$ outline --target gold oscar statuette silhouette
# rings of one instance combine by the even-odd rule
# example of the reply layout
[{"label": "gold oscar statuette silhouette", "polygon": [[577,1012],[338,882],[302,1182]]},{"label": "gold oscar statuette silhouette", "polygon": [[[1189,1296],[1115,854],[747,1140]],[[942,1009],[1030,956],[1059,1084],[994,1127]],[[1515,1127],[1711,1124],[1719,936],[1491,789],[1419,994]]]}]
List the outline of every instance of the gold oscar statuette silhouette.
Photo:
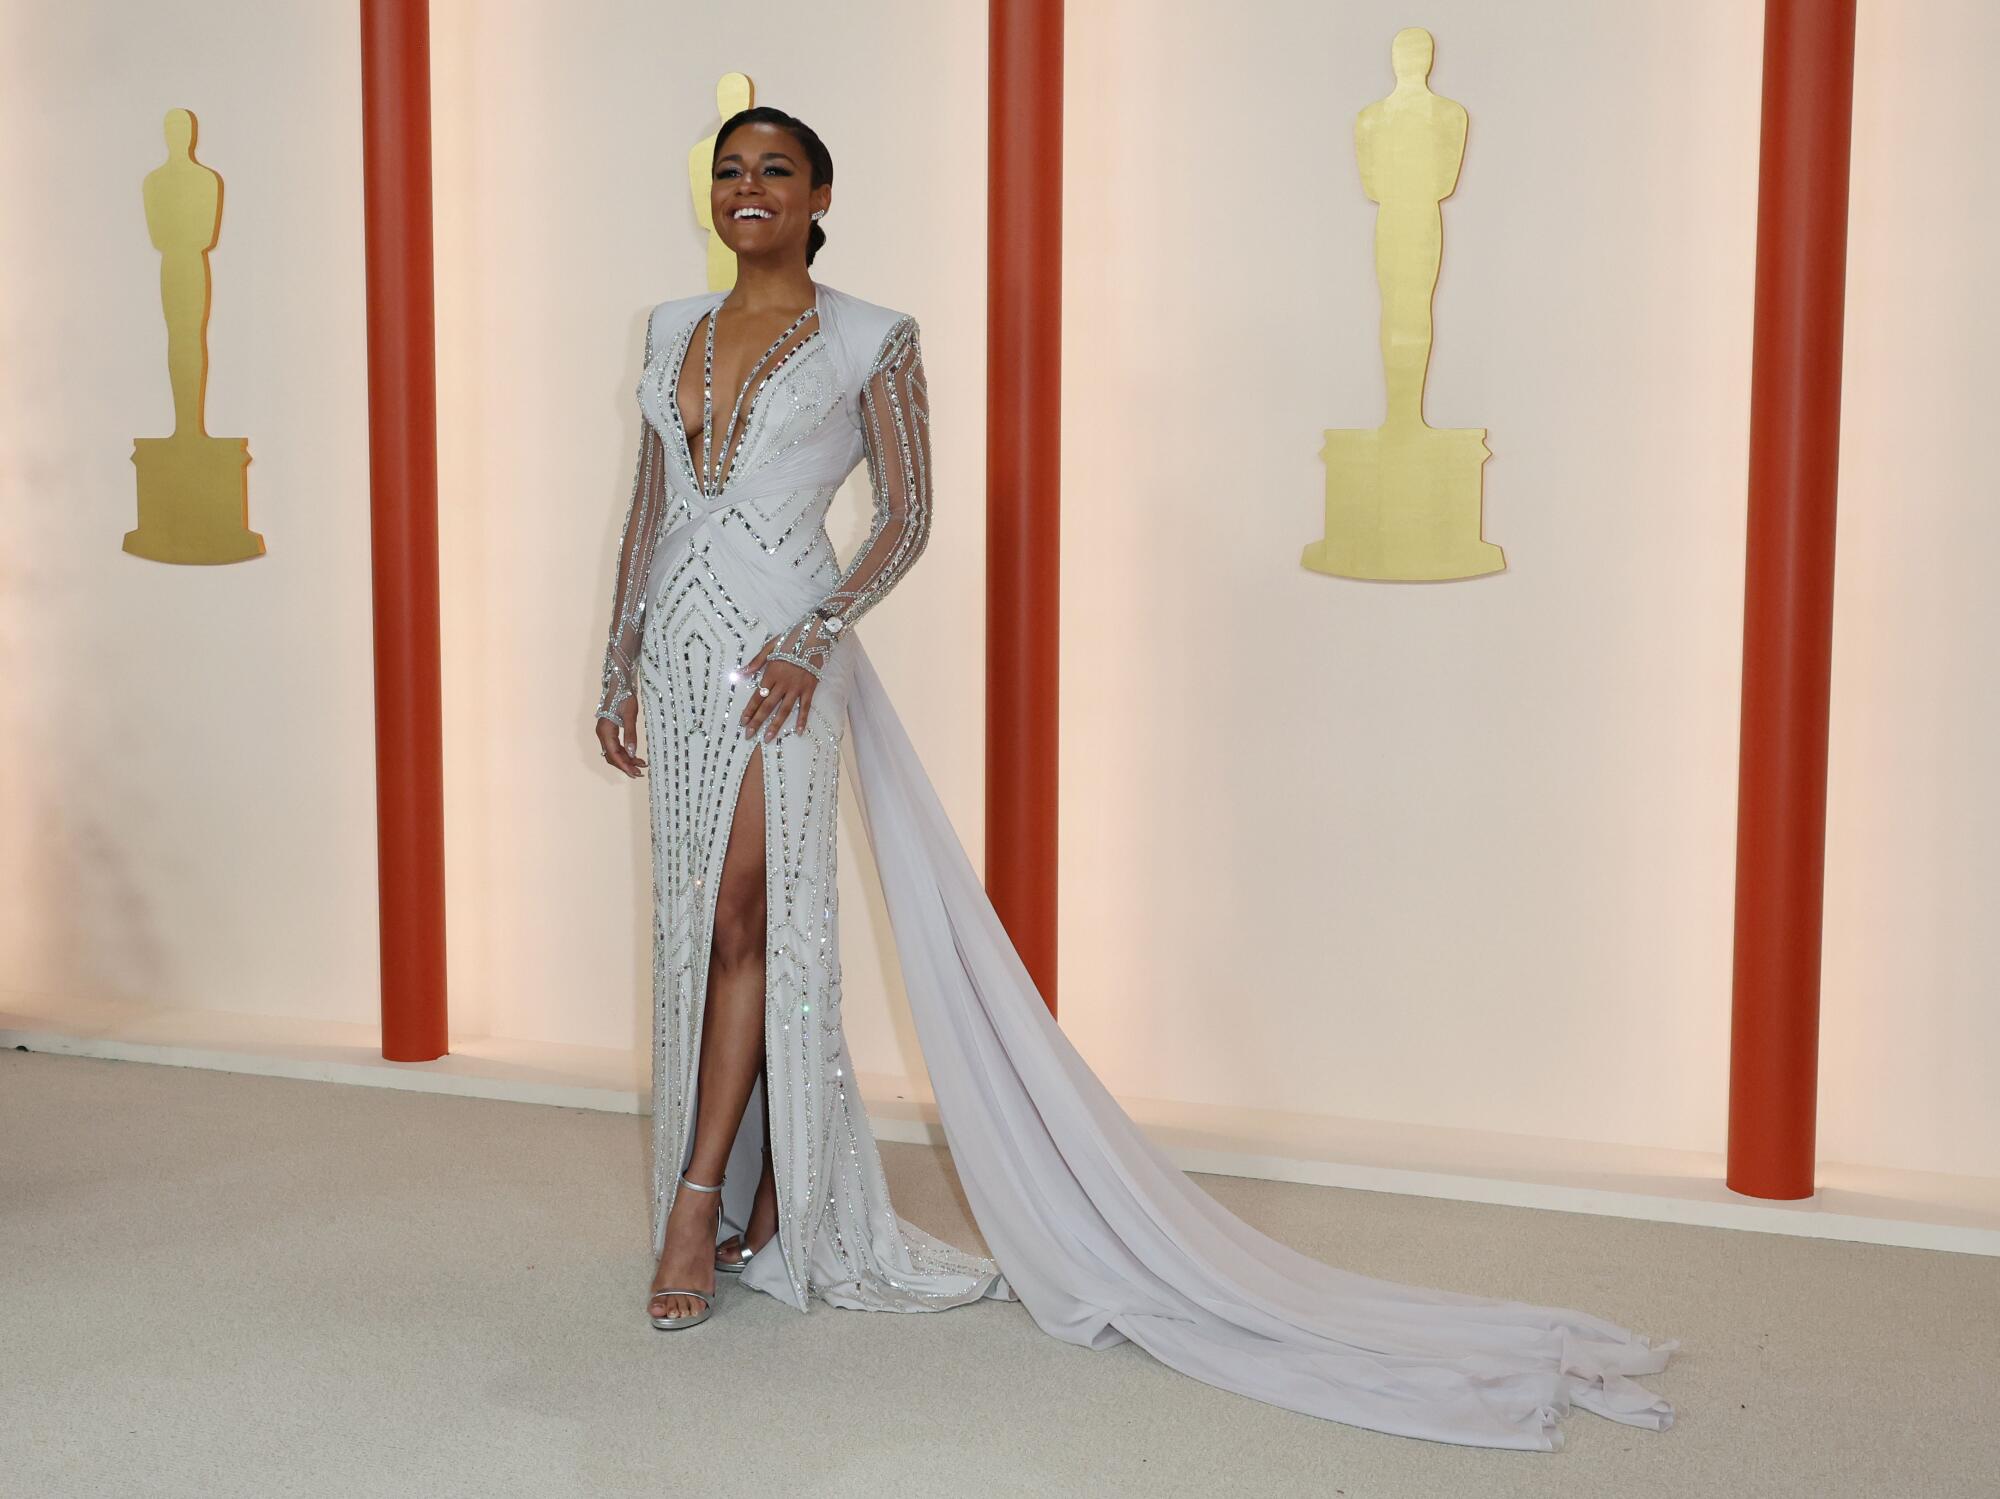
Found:
[{"label": "gold oscar statuette silhouette", "polygon": [[265,540],[247,524],[247,438],[207,436],[204,413],[208,361],[205,337],[210,301],[208,253],[218,238],[222,200],[221,178],[193,158],[196,118],[186,109],[171,109],[164,118],[168,160],[143,179],[144,208],[151,241],[161,255],[161,296],[168,336],[167,350],[175,423],[169,438],[135,438],[132,459],[137,469],[138,527],[124,534],[123,550],[145,558],[170,563],[226,563],[262,556]]},{"label": "gold oscar statuette silhouette", "polygon": [[1396,87],[1389,96],[1363,109],[1356,122],[1355,145],[1363,188],[1378,205],[1375,261],[1381,300],[1380,340],[1387,393],[1387,419],[1378,430],[1325,430],[1325,535],[1302,550],[1305,568],[1351,578],[1406,581],[1460,579],[1500,571],[1505,565],[1501,548],[1481,538],[1481,468],[1488,455],[1484,429],[1436,429],[1423,421],[1423,392],[1432,339],[1432,300],[1442,254],[1441,202],[1456,188],[1468,121],[1464,107],[1429,91],[1434,39],[1420,27],[1397,32],[1391,48]]},{"label": "gold oscar statuette silhouette", "polygon": [[[693,203],[698,226],[708,233],[707,250],[708,288],[713,291],[729,290],[734,287],[736,276],[736,257],[715,231],[711,213],[710,191],[716,136],[712,133],[696,143],[689,151],[688,164]],[[719,119],[724,120],[754,104],[754,85],[747,75],[731,71],[721,77],[715,90]]]}]

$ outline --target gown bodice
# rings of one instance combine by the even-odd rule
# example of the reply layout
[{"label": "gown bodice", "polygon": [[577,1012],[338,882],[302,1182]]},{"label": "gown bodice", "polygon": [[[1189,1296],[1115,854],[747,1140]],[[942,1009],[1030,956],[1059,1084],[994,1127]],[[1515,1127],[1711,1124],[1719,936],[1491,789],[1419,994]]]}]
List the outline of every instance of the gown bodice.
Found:
[{"label": "gown bodice", "polygon": [[[780,637],[771,655],[822,676],[836,665],[841,637],[913,564],[929,533],[930,475],[926,391],[916,319],[816,281],[811,327],[767,369],[759,360],[738,392],[717,391],[709,420],[732,450],[713,475],[701,472],[676,395],[681,372],[727,292],[711,291],[659,303],[649,317],[646,356],[636,393],[643,420],[634,494],[620,543],[620,566],[599,714],[613,717],[634,689],[634,662],[644,610],[657,600],[662,584],[692,552],[701,551],[742,595],[746,610]],[[874,513],[870,534],[843,568],[823,524],[833,496],[864,457],[868,460]]]}]

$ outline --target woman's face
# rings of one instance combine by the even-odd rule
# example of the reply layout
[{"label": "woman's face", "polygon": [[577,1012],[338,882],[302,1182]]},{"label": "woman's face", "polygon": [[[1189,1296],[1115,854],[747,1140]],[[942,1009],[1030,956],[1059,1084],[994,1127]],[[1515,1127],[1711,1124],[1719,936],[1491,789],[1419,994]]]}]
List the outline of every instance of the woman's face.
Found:
[{"label": "woman's face", "polygon": [[720,144],[711,182],[711,217],[719,237],[736,255],[756,259],[803,259],[813,209],[830,205],[831,184],[811,188],[809,165],[796,138],[785,128],[764,121],[740,125]]}]

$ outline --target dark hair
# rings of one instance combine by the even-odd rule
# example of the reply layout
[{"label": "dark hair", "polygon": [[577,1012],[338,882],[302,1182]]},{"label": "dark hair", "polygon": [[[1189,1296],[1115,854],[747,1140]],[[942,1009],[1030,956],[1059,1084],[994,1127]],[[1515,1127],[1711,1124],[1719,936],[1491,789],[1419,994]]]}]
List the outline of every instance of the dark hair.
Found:
[{"label": "dark hair", "polygon": [[[755,106],[737,112],[724,121],[716,133],[711,162],[711,172],[724,142],[739,125],[762,123],[781,127],[794,135],[809,163],[809,188],[830,184],[833,180],[833,163],[829,152],[817,134],[802,121],[785,112],[770,106]],[[825,243],[826,236],[818,221],[813,221],[807,240],[806,263],[810,266],[818,249]]]}]

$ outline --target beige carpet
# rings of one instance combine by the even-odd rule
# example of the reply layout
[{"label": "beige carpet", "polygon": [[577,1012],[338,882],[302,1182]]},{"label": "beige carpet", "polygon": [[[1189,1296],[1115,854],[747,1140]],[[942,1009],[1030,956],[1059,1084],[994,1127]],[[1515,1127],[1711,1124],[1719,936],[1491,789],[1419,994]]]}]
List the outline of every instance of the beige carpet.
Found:
[{"label": "beige carpet", "polygon": [[[645,1121],[637,1117],[10,1051],[0,1056],[0,1487],[5,1496],[285,1496],[848,1495],[1611,1496],[2000,1496],[2000,1260],[1205,1176],[1201,1183],[1234,1211],[1304,1251],[1367,1273],[1586,1309],[1684,1344],[1656,1385],[1680,1410],[1672,1431],[1644,1433],[1573,1411],[1561,1453],[1496,1452],[1391,1437],[1270,1408],[1173,1373],[1130,1345],[1095,1354],[1048,1338],[1018,1305],[990,1303],[915,1317],[789,1307],[726,1281],[712,1321],[687,1333],[656,1332],[645,1322]],[[942,1153],[893,1143],[883,1150],[902,1214],[962,1244],[980,1245]]]}]

